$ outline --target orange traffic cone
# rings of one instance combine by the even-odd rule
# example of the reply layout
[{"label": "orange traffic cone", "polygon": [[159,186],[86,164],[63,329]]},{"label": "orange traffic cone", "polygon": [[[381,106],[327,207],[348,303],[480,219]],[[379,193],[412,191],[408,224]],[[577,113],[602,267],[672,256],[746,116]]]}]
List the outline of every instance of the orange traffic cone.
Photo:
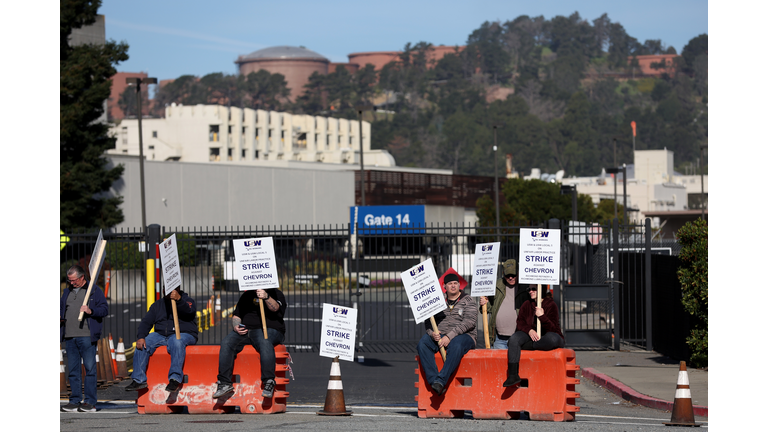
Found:
[{"label": "orange traffic cone", "polygon": [[339,356],[336,356],[333,360],[331,368],[330,377],[327,389],[327,393],[324,407],[322,411],[318,411],[317,414],[322,415],[347,416],[352,414],[352,412],[346,410],[345,406],[339,361]]},{"label": "orange traffic cone", "polygon": [[698,427],[702,425],[695,423],[689,381],[685,362],[681,360],[671,419],[670,422],[665,422],[664,425],[677,426],[693,426]]},{"label": "orange traffic cone", "polygon": [[119,338],[116,354],[117,372],[118,376],[123,379],[127,379],[129,377],[126,359],[124,344],[123,339]]},{"label": "orange traffic cone", "polygon": [[115,349],[111,332],[108,335],[110,353],[111,355],[113,376],[117,382],[123,379],[119,376],[117,367]]}]

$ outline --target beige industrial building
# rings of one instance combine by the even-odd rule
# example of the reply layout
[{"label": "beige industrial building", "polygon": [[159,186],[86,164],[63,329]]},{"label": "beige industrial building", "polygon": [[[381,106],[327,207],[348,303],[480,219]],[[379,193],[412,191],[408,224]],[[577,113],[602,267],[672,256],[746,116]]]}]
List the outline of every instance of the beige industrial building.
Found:
[{"label": "beige industrial building", "polygon": [[[329,118],[215,105],[203,105],[187,106],[173,104],[165,108],[165,118],[148,118],[142,120],[143,152],[148,161],[171,161],[242,164],[260,166],[282,166],[291,161],[336,165],[340,168],[360,164],[360,122],[356,120]],[[113,155],[139,155],[138,119],[125,119],[111,128],[111,134],[117,138],[116,147],[107,152]],[[362,121],[362,136],[363,160],[366,167],[395,167],[395,160],[387,150],[371,150],[371,126],[369,122]]]},{"label": "beige industrial building", "polygon": [[[662,150],[635,150],[634,155],[634,164],[627,166],[626,190],[627,194],[627,208],[637,210],[629,214],[630,220],[638,221],[647,217],[647,213],[653,215],[655,227],[661,223],[659,214],[665,212],[675,212],[692,211],[689,207],[689,195],[701,196],[702,190],[701,175],[680,175],[674,171],[674,153],[666,149]],[[579,194],[590,195],[596,205],[603,199],[613,199],[615,190],[620,204],[623,199],[624,187],[623,180],[619,177],[614,189],[615,178],[603,172],[597,177],[562,178],[561,183],[565,185],[575,185]],[[704,192],[705,198],[708,190],[708,176],[704,175]]]}]

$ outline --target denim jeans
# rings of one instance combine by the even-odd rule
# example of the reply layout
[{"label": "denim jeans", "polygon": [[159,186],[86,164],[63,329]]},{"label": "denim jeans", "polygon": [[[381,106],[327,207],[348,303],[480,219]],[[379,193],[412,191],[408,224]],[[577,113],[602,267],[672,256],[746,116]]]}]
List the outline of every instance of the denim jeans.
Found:
[{"label": "denim jeans", "polygon": [[65,339],[65,346],[67,354],[68,371],[68,376],[71,389],[70,403],[79,405],[83,397],[83,383],[81,377],[81,360],[86,372],[84,387],[85,397],[84,402],[91,405],[95,405],[97,401],[97,364],[96,359],[97,349],[96,344],[91,342],[90,336]]},{"label": "denim jeans", "polygon": [[276,360],[274,346],[281,344],[284,339],[284,335],[280,332],[271,328],[267,329],[268,339],[264,338],[262,328],[249,330],[245,335],[241,335],[233,330],[225,337],[221,344],[219,355],[219,366],[217,379],[220,383],[231,384],[235,359],[240,352],[244,349],[246,343],[250,343],[260,355],[261,381],[264,382],[269,379],[275,379],[276,375],[275,372]]},{"label": "denim jeans", "polygon": [[547,351],[564,347],[564,341],[557,333],[551,332],[544,334],[539,341],[533,342],[529,335],[522,331],[516,331],[510,338],[508,342],[508,363],[519,363],[521,355],[521,349],[530,350],[536,350]]},{"label": "denim jeans", "polygon": [[186,346],[195,344],[196,340],[194,336],[188,333],[180,333],[181,339],[176,339],[175,333],[166,337],[155,332],[151,332],[145,338],[145,348],[141,350],[135,348],[133,359],[133,370],[131,377],[135,382],[144,383],[147,381],[146,370],[150,357],[159,346],[166,346],[168,354],[170,355],[171,363],[168,375],[169,382],[172,378],[180,383],[183,382],[183,367],[185,359],[186,350]]},{"label": "denim jeans", "polygon": [[462,334],[457,336],[452,339],[446,348],[446,358],[442,370],[438,373],[434,356],[439,350],[438,344],[434,341],[430,335],[425,333],[417,345],[417,349],[420,363],[425,373],[426,381],[428,385],[437,381],[444,386],[447,385],[449,378],[457,368],[463,356],[471,349],[475,349],[475,344],[472,338],[467,334]]},{"label": "denim jeans", "polygon": [[501,340],[500,335],[496,334],[492,348],[493,349],[504,349],[504,350],[508,349],[508,343],[509,337],[504,337],[506,338]]}]

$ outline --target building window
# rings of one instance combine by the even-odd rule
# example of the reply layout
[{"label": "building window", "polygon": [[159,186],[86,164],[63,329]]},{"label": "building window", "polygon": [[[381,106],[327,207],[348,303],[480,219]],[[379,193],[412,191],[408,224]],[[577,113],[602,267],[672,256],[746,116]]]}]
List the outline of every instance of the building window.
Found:
[{"label": "building window", "polygon": [[149,145],[148,148],[150,150],[154,150],[155,146],[153,145]]},{"label": "building window", "polygon": [[233,160],[232,158],[233,154],[233,150],[232,148],[228,148],[227,151],[227,159],[228,161],[232,161]]},{"label": "building window", "polygon": [[255,128],[255,139],[258,139],[259,137],[259,128],[257,128],[259,127]]},{"label": "building window", "polygon": [[231,134],[232,132],[232,127],[230,124],[228,127],[228,134]]},{"label": "building window", "polygon": [[246,151],[247,150],[243,149],[241,151],[241,160],[245,160],[246,158]]},{"label": "building window", "polygon": [[219,140],[219,126],[217,125],[210,125],[209,128],[209,141],[212,142],[218,142]]},{"label": "building window", "polygon": [[157,131],[153,131],[152,133],[152,137],[155,138],[159,137],[158,136],[158,135]]},{"label": "building window", "polygon": [[258,160],[259,158],[259,150],[255,150],[254,154],[254,158]]},{"label": "building window", "polygon": [[209,161],[219,161],[220,159],[220,152],[219,148],[209,148]]}]

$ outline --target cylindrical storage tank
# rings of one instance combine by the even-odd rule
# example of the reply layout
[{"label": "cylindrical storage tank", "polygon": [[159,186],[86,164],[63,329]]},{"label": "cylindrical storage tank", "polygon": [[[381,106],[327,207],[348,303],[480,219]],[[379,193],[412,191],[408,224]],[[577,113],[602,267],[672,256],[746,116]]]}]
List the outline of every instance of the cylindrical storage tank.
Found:
[{"label": "cylindrical storage tank", "polygon": [[250,73],[263,69],[273,74],[278,73],[284,75],[288,88],[292,90],[289,97],[292,102],[304,92],[304,85],[309,82],[309,77],[315,72],[322,74],[327,74],[330,61],[318,53],[302,47],[284,46],[277,46],[259,50],[240,57],[234,62],[238,65],[240,74],[247,76]]}]

